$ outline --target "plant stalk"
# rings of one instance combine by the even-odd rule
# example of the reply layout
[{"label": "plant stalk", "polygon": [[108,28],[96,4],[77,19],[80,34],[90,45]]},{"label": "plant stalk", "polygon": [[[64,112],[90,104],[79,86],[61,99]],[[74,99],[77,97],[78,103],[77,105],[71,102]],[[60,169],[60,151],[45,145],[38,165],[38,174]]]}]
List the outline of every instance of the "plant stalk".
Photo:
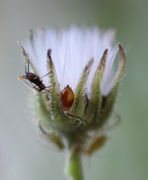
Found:
[{"label": "plant stalk", "polygon": [[81,160],[81,155],[79,151],[77,151],[71,150],[69,154],[68,161],[67,159],[65,170],[66,174],[69,178],[69,180],[84,180],[83,175]]}]

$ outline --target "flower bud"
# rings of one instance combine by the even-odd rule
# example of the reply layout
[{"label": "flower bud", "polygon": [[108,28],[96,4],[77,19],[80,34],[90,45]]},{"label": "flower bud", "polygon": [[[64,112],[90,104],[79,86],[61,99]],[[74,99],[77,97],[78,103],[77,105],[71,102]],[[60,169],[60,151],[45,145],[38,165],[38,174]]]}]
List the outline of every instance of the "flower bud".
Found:
[{"label": "flower bud", "polygon": [[[19,76],[19,79],[23,79],[20,77],[28,77],[27,74],[32,75],[25,79],[36,92],[36,109],[38,120],[38,126],[42,134],[56,145],[59,149],[63,149],[65,145],[69,148],[74,148],[87,155],[91,155],[105,144],[107,138],[103,131],[102,131],[113,110],[119,86],[120,81],[124,73],[125,65],[125,55],[124,50],[121,44],[117,47],[112,44],[114,32],[110,31],[103,33],[102,34],[98,28],[90,29],[81,29],[74,27],[73,28],[61,32],[57,30],[40,30],[35,32],[31,31],[30,39],[29,39],[21,44],[26,63],[25,74],[24,76]],[[117,71],[114,67],[114,61],[117,51],[119,52],[119,57]],[[33,71],[30,71],[30,65]]]}]

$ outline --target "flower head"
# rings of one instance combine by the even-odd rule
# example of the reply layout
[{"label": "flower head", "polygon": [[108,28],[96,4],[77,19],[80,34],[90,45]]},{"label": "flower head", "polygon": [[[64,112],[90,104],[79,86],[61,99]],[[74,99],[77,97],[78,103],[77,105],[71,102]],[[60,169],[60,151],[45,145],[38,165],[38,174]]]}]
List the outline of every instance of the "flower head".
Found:
[{"label": "flower head", "polygon": [[[99,28],[90,29],[73,27],[67,30],[45,29],[30,33],[30,38],[21,45],[27,64],[28,69],[25,76],[20,76],[19,79],[23,79],[25,77],[31,84],[38,94],[37,98],[38,106],[37,105],[39,120],[39,126],[42,133],[59,147],[64,147],[61,146],[63,138],[67,140],[68,147],[74,147],[87,154],[91,154],[97,142],[97,147],[101,146],[106,140],[106,136],[98,133],[104,125],[112,111],[118,88],[119,82],[124,72],[125,62],[125,56],[123,48],[121,45],[114,45],[114,32],[110,30],[106,32],[101,31]],[[115,63],[117,52],[119,52],[120,59]],[[29,63],[31,65],[32,71],[30,73]],[[96,136],[94,137],[91,132],[95,132]],[[85,145],[91,140],[87,148]]]}]

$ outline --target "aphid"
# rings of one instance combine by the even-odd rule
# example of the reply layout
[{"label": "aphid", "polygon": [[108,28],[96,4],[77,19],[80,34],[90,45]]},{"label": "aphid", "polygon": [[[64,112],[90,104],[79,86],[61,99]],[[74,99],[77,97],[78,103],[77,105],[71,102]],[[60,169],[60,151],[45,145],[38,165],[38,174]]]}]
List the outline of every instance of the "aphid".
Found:
[{"label": "aphid", "polygon": [[[46,89],[46,87],[43,83],[40,77],[37,75],[31,72],[30,73],[29,62],[28,60],[28,62],[27,69],[25,65],[25,75],[20,76],[19,75],[18,80],[23,80],[24,79],[28,80],[31,84],[32,88],[33,88],[40,92]],[[49,74],[48,72],[47,74],[43,76],[43,77]]]},{"label": "aphid", "polygon": [[68,84],[63,90],[61,93],[61,100],[63,107],[65,111],[69,110],[72,105],[74,101],[74,94],[72,90]]}]

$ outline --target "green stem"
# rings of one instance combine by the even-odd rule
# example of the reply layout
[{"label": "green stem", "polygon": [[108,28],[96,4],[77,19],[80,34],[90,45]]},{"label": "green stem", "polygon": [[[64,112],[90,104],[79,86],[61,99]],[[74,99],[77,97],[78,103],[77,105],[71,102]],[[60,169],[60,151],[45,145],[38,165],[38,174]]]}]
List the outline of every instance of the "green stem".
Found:
[{"label": "green stem", "polygon": [[66,169],[66,174],[68,175],[69,179],[70,180],[84,180],[83,176],[82,167],[81,160],[81,156],[79,152],[77,151],[71,151],[68,158],[68,162],[67,160],[65,171]]}]

